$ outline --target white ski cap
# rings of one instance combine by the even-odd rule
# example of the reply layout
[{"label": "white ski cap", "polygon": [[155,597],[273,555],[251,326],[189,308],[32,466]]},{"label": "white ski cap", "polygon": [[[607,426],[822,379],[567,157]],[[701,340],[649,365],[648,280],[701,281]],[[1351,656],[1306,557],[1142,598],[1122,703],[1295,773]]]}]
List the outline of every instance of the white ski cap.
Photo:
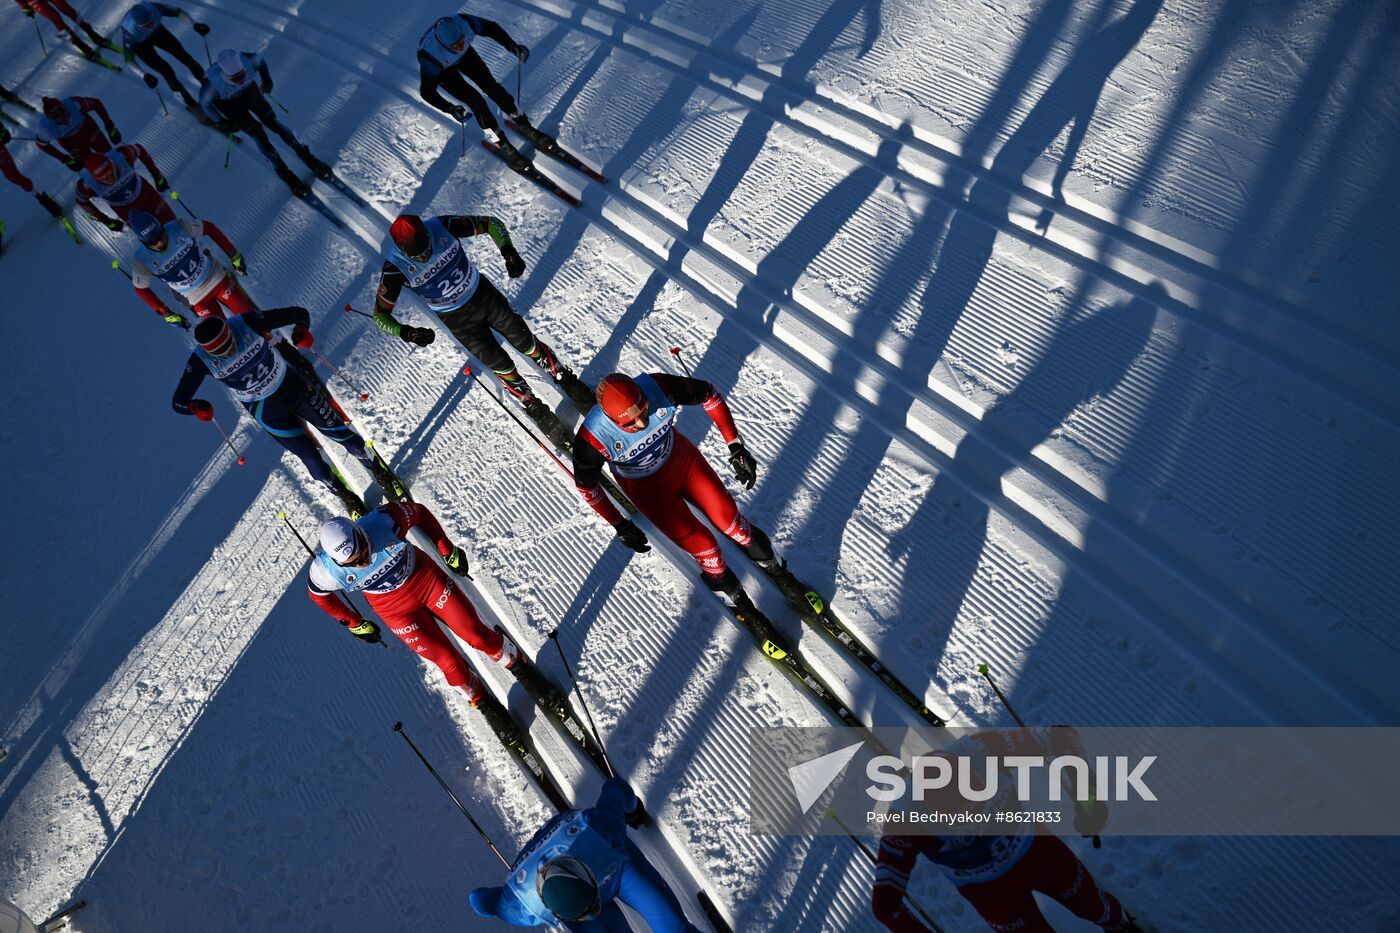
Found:
[{"label": "white ski cap", "polygon": [[220,70],[226,77],[233,78],[243,73],[245,69],[241,56],[235,49],[223,49],[216,57],[216,62]]},{"label": "white ski cap", "polygon": [[346,517],[336,517],[324,523],[320,531],[319,541],[324,552],[334,561],[342,566],[346,566],[361,548],[360,532],[355,523]]}]

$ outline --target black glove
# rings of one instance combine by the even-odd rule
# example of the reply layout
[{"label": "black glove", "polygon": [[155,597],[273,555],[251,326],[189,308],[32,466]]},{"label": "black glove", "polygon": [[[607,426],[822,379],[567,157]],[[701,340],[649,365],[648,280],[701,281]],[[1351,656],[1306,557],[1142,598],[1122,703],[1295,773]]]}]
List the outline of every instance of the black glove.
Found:
[{"label": "black glove", "polygon": [[634,829],[638,829],[652,824],[652,819],[639,798],[637,798],[634,807],[625,816],[625,821],[627,826]]},{"label": "black glove", "polygon": [[64,164],[71,172],[78,172],[82,170],[82,167],[80,162],[70,156],[64,159]]},{"label": "black glove", "polygon": [[427,347],[435,341],[435,330],[425,327],[417,328],[405,325],[400,328],[399,336],[404,342],[413,344],[420,347]]},{"label": "black glove", "polygon": [[454,104],[450,106],[450,112],[454,118],[460,123],[464,123],[468,121],[470,117],[466,108],[458,104]]},{"label": "black glove", "polygon": [[729,443],[730,454],[729,459],[735,475],[739,482],[744,485],[746,489],[752,489],[756,481],[758,464],[755,458],[747,449],[741,440],[736,440]]},{"label": "black glove", "polygon": [[231,121],[227,120],[222,120],[215,124],[215,128],[219,133],[227,135],[238,131],[240,127]]},{"label": "black glove", "polygon": [[624,519],[614,527],[617,537],[626,547],[638,553],[643,553],[652,549],[644,532],[628,519]]},{"label": "black glove", "polygon": [[22,10],[25,16],[31,18],[31,19],[35,17],[35,11],[26,7]]},{"label": "black glove", "polygon": [[1075,807],[1074,829],[1083,836],[1096,836],[1102,833],[1108,818],[1108,808],[1103,801],[1095,799],[1089,802],[1077,803]]},{"label": "black glove", "polygon": [[529,48],[522,44],[516,42],[513,53],[520,63],[526,62],[529,56]]},{"label": "black glove", "polygon": [[166,191],[169,187],[168,181],[164,176],[157,173],[154,178],[154,184],[157,191],[162,192]]},{"label": "black glove", "polygon": [[350,632],[360,641],[373,644],[381,641],[381,636],[378,628],[371,620],[361,619],[358,624],[347,626]]},{"label": "black glove", "polygon": [[107,134],[112,143],[119,144],[121,140],[121,134],[118,128],[114,125],[107,130]]},{"label": "black glove", "polygon": [[101,222],[112,232],[121,232],[124,228],[123,222],[117,218],[102,218]]},{"label": "black glove", "polygon": [[469,565],[467,555],[459,546],[453,545],[449,554],[444,557],[444,561],[451,570],[459,576],[468,576]]},{"label": "black glove", "polygon": [[262,94],[271,94],[273,87],[273,82],[270,78],[259,86]]},{"label": "black glove", "polygon": [[526,266],[524,259],[510,243],[501,247],[501,253],[505,262],[507,273],[510,278],[518,278],[525,272]]},{"label": "black glove", "polygon": [[144,74],[143,80],[147,87],[151,89],[156,89],[158,85],[158,80],[154,75],[148,74]]},{"label": "black glove", "polygon": [[207,36],[210,32],[210,28],[207,24],[199,22],[193,22],[192,27],[193,31],[200,36]]}]

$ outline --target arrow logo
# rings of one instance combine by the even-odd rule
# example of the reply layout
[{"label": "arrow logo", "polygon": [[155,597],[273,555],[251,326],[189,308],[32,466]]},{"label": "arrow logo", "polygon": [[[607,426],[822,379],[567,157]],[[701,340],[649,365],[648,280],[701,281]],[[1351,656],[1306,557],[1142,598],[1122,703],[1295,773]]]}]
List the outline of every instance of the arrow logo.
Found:
[{"label": "arrow logo", "polygon": [[789,776],[802,811],[805,815],[828,789],[863,745],[863,740],[846,747],[789,768]]}]

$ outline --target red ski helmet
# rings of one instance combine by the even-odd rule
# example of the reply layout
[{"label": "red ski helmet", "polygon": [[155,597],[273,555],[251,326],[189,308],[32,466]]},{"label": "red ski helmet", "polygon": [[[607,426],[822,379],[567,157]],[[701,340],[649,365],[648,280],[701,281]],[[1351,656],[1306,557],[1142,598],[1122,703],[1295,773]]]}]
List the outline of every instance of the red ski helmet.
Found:
[{"label": "red ski helmet", "polygon": [[201,349],[213,356],[225,356],[235,350],[233,333],[223,318],[209,317],[201,320],[194,328],[194,339]]},{"label": "red ski helmet", "polygon": [[617,424],[628,427],[640,419],[644,428],[648,403],[640,387],[632,378],[620,373],[612,373],[600,380],[595,393],[599,405],[607,416]]},{"label": "red ski helmet", "polygon": [[431,250],[431,238],[421,217],[410,214],[399,215],[391,226],[390,234],[393,241],[400,251],[411,259],[417,260],[426,259]]},{"label": "red ski helmet", "polygon": [[435,36],[441,44],[453,52],[460,53],[465,49],[467,36],[461,22],[456,16],[441,17],[435,26]]},{"label": "red ski helmet", "polygon": [[104,184],[108,184],[116,179],[117,171],[117,166],[108,156],[102,153],[94,152],[87,155],[84,160],[84,168],[98,181]]},{"label": "red ski helmet", "polygon": [[61,99],[48,96],[44,96],[41,101],[41,108],[46,117],[56,122],[64,122],[64,119],[67,115],[67,109]]}]

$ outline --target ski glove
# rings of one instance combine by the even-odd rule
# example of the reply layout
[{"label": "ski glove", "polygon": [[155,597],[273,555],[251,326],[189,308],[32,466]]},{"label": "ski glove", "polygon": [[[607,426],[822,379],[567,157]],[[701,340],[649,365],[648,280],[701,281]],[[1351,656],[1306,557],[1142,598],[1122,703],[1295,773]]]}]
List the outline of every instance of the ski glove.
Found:
[{"label": "ski glove", "polygon": [[191,27],[195,33],[201,36],[207,36],[210,32],[210,28],[207,24],[199,22],[194,22]]},{"label": "ski glove", "polygon": [[24,8],[23,12],[25,16],[31,19],[35,17],[35,11],[28,8]]},{"label": "ski glove", "polygon": [[652,824],[652,819],[639,798],[636,798],[635,806],[625,815],[625,821],[627,826],[634,829],[639,829]]},{"label": "ski glove", "polygon": [[114,125],[108,129],[107,134],[112,143],[119,144],[122,137],[118,128]]},{"label": "ski glove", "polygon": [[348,627],[349,631],[360,641],[373,644],[381,641],[381,636],[378,627],[370,620],[361,619],[359,623]]},{"label": "ski glove", "polygon": [[235,250],[231,260],[234,269],[242,276],[246,276],[248,272],[246,260],[240,251]]},{"label": "ski glove", "polygon": [[469,576],[468,572],[469,566],[468,559],[465,553],[459,546],[453,545],[450,552],[444,557],[444,561],[453,572],[460,576]]},{"label": "ski glove", "polygon": [[174,326],[178,326],[185,330],[189,330],[190,326],[188,322],[183,316],[176,312],[168,311],[163,316],[164,321]]},{"label": "ski glove", "polygon": [[522,64],[528,60],[530,52],[528,47],[520,43],[516,43],[513,53],[518,60]]},{"label": "ski glove", "polygon": [[103,216],[98,218],[94,216],[93,219],[101,223],[108,229],[113,232],[120,232],[124,229],[124,225],[120,219]]},{"label": "ski glove", "polygon": [[80,162],[71,156],[64,159],[65,166],[69,168],[70,171],[77,172],[81,171],[82,167]]},{"label": "ski glove", "polygon": [[433,343],[435,338],[435,331],[426,327],[418,328],[404,325],[400,328],[399,335],[400,339],[407,343],[411,343],[420,347],[425,347]]},{"label": "ski glove", "polygon": [[454,104],[450,106],[450,114],[460,123],[466,123],[469,118],[466,108],[461,105]]},{"label": "ski glove", "polygon": [[729,442],[730,455],[729,460],[737,479],[748,489],[752,489],[755,484],[757,475],[757,461],[747,449],[741,439]]},{"label": "ski glove", "polygon": [[169,187],[168,180],[162,175],[156,174],[154,178],[154,183],[155,187],[158,192],[165,192]]},{"label": "ski glove", "polygon": [[1093,799],[1089,801],[1080,802],[1076,805],[1074,824],[1075,831],[1086,837],[1098,835],[1102,833],[1108,818],[1108,809],[1104,801]]},{"label": "ski glove", "polygon": [[211,404],[205,400],[199,399],[194,399],[188,404],[189,412],[202,421],[209,421],[213,420],[214,412]]},{"label": "ski glove", "polygon": [[646,534],[629,519],[624,519],[614,527],[618,539],[628,548],[638,553],[645,553],[651,549]]},{"label": "ski glove", "polygon": [[260,85],[260,91],[264,94],[271,94],[274,85],[271,79],[270,79]]},{"label": "ski glove", "polygon": [[312,347],[314,343],[314,336],[307,327],[299,324],[293,328],[292,335],[292,340],[295,347],[302,349],[308,349]]},{"label": "ski glove", "polygon": [[143,75],[143,80],[147,87],[154,90],[158,87],[158,82],[155,76],[150,74]]},{"label": "ski glove", "polygon": [[518,278],[526,271],[526,263],[512,244],[507,244],[501,247],[501,253],[505,262],[507,273],[510,278]]}]

